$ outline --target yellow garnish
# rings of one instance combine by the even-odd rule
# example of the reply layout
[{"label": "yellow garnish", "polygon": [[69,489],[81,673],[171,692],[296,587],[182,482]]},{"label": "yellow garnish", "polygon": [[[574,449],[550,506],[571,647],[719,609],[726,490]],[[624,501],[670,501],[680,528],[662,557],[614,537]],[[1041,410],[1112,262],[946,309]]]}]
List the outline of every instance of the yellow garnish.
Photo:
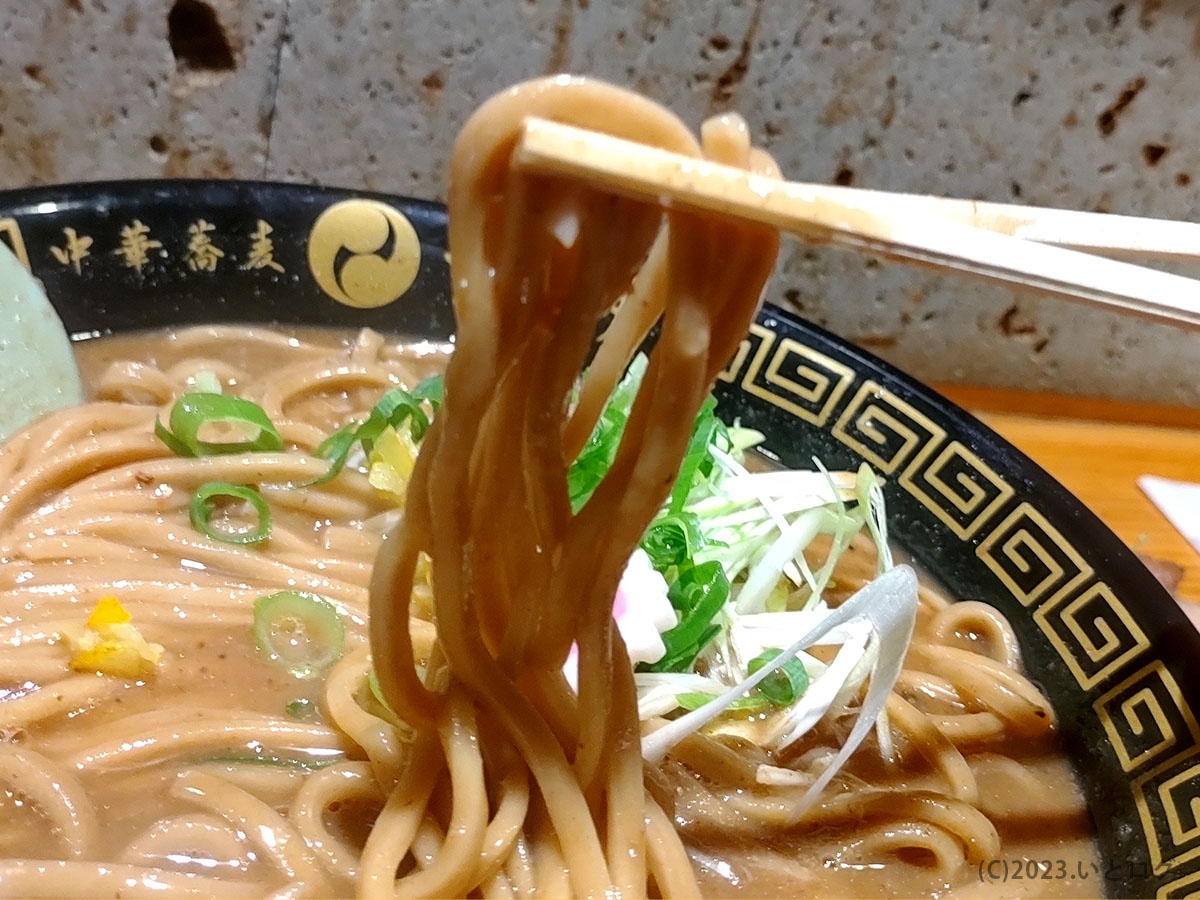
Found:
[{"label": "yellow garnish", "polygon": [[399,505],[403,505],[407,482],[411,477],[418,451],[407,431],[400,433],[388,425],[373,443],[368,459],[368,480],[371,485],[388,496]]},{"label": "yellow garnish", "polygon": [[411,597],[410,614],[426,621],[433,621],[434,617],[431,560],[427,554],[420,552],[415,566],[413,591]]},{"label": "yellow garnish", "polygon": [[115,597],[105,597],[98,602],[83,626],[65,626],[62,631],[62,636],[72,653],[70,665],[75,670],[90,671],[121,678],[141,678],[153,675],[164,650],[161,645],[148,642],[131,623],[131,616]]},{"label": "yellow garnish", "polygon": [[88,628],[98,631],[107,626],[128,623],[132,620],[130,615],[115,597],[104,597],[95,606],[86,623]]}]

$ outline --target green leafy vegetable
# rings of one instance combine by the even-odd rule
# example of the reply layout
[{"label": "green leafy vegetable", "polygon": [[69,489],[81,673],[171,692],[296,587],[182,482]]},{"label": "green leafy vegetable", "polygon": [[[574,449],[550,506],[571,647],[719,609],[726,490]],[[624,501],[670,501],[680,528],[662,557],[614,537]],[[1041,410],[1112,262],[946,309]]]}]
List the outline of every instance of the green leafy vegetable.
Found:
[{"label": "green leafy vegetable", "polygon": [[419,401],[427,402],[435,414],[442,407],[444,390],[444,377],[440,374],[425,378],[415,386],[411,392],[412,397]]},{"label": "green leafy vegetable", "polygon": [[665,571],[672,566],[680,566],[689,561],[704,542],[700,518],[693,513],[683,513],[666,516],[656,520],[648,529],[640,545],[649,557],[654,568],[661,572]]},{"label": "green leafy vegetable", "polygon": [[707,477],[712,471],[713,461],[708,448],[719,435],[727,436],[727,430],[716,416],[716,398],[710,395],[702,405],[693,426],[693,430],[674,486],[668,504],[669,513],[676,514],[682,510],[698,476]]},{"label": "green leafy vegetable", "polygon": [[258,647],[298,677],[305,678],[319,675],[342,654],[345,642],[344,626],[336,607],[328,600],[307,592],[286,590],[259,597],[254,603],[254,631]]},{"label": "green leafy vegetable", "polygon": [[286,704],[285,711],[290,718],[300,721],[305,721],[310,720],[315,717],[317,710],[316,704],[311,699],[305,698],[299,698]]},{"label": "green leafy vegetable", "polygon": [[[207,392],[195,392],[182,395],[173,406],[169,415],[169,427],[156,420],[155,433],[173,452],[180,456],[193,457],[249,452],[270,452],[284,449],[282,438],[264,411],[256,404],[243,398]],[[202,439],[199,434],[204,427],[219,424],[231,426],[248,434],[245,440],[213,441]]]},{"label": "green leafy vegetable", "polygon": [[368,671],[367,680],[368,687],[371,694],[375,701],[385,710],[395,717],[395,713],[385,699],[376,674],[373,668]]},{"label": "green leafy vegetable", "polygon": [[680,615],[679,624],[660,635],[667,651],[660,660],[641,670],[659,672],[684,671],[692,664],[699,653],[721,629],[712,621],[730,597],[730,584],[719,561],[710,561],[681,570],[675,581],[669,586],[668,599]]},{"label": "green leafy vegetable", "polygon": [[195,392],[201,393],[223,394],[222,384],[216,373],[208,369],[203,369],[196,372],[193,377],[193,381]]},{"label": "green leafy vegetable", "polygon": [[631,363],[625,375],[617,385],[602,412],[587,442],[568,471],[568,491],[573,512],[578,512],[588,501],[612,465],[632,407],[648,365],[648,358],[640,353]]},{"label": "green leafy vegetable", "polygon": [[[271,514],[267,503],[255,488],[223,482],[207,482],[197,489],[189,504],[189,516],[194,527],[211,539],[231,544],[257,544],[267,540],[271,531]],[[246,501],[253,507],[258,519],[257,527],[248,531],[234,531],[213,527],[211,519],[216,509],[218,497]]]},{"label": "green leafy vegetable", "polygon": [[[787,706],[795,702],[807,690],[809,682],[808,674],[803,664],[797,657],[793,656],[777,668],[759,684],[757,690],[762,696],[776,706]],[[747,672],[752,675],[775,660],[783,651],[778,648],[768,648],[748,663]]]},{"label": "green leafy vegetable", "polygon": [[[739,712],[760,712],[766,710],[771,705],[767,698],[756,693],[736,700],[724,708],[729,711]],[[695,710],[717,699],[719,695],[700,692],[688,692],[675,695],[680,707],[686,710]]]},{"label": "green leafy vegetable", "polygon": [[320,758],[299,758],[268,753],[266,754],[224,754],[205,757],[202,762],[211,763],[242,765],[258,765],[276,768],[293,769],[305,771],[319,770],[345,761],[346,757],[342,753]]},{"label": "green leafy vegetable", "polygon": [[[734,712],[760,712],[772,707],[788,707],[800,698],[808,688],[808,674],[799,658],[793,657],[764,678],[752,692],[729,703],[724,709]],[[718,694],[702,692],[686,692],[676,695],[677,705],[686,710],[696,710],[718,699]],[[748,673],[752,675],[765,666],[769,665],[782,651],[778,649],[767,649],[748,664]]]},{"label": "green leafy vegetable", "polygon": [[332,461],[339,459],[344,463],[355,441],[355,433],[357,429],[357,423],[351,422],[341,427],[320,443],[315,450],[315,455],[320,458]]},{"label": "green leafy vegetable", "polygon": [[344,425],[323,441],[315,450],[317,456],[330,462],[329,471],[309,484],[320,485],[328,482],[342,471],[353,447],[359,443],[368,455],[375,441],[388,426],[398,430],[407,423],[414,442],[420,442],[431,425],[431,417],[423,408],[426,403],[434,414],[441,407],[443,392],[443,380],[441,375],[434,375],[418,383],[411,392],[397,388],[389,390],[382,396],[364,422]]}]

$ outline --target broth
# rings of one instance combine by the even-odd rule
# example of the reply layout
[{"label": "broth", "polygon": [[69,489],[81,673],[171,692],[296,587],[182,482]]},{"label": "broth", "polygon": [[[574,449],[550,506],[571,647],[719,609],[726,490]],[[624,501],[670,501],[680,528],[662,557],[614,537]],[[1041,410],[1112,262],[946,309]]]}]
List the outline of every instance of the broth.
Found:
[{"label": "broth", "polygon": [[[0,732],[14,747],[31,749],[70,774],[93,809],[99,832],[80,858],[133,866],[121,876],[142,883],[158,871],[189,878],[163,881],[168,891],[223,892],[216,875],[249,891],[274,884],[287,863],[228,826],[236,812],[219,813],[220,797],[198,806],[196,793],[215,783],[235,785],[261,805],[255,813],[296,820],[300,788],[333,761],[352,775],[370,754],[335,721],[324,680],[296,678],[256,648],[250,605],[263,591],[299,588],[332,597],[343,607],[348,658],[366,658],[366,585],[384,520],[396,507],[357,478],[351,485],[305,493],[265,487],[276,528],[266,549],[213,552],[195,539],[183,498],[189,486],[149,436],[159,408],[199,370],[213,371],[231,393],[281,391],[287,441],[308,446],[352,417],[362,418],[388,384],[411,384],[445,364],[439,347],[397,344],[320,328],[239,341],[237,329],[212,328],[103,338],[77,345],[81,370],[94,400],[121,404],[128,419],[120,434],[146,433],[145,463],[83,454],[76,480],[103,478],[125,465],[106,496],[110,507],[143,509],[161,546],[72,517],[77,488],[21,494],[0,507]],[[896,763],[885,763],[871,738],[828,790],[827,809],[858,789],[857,808],[791,829],[767,828],[772,792],[756,786],[730,788],[677,761],[668,761],[661,779],[673,796],[674,816],[706,894],[757,896],[1090,896],[1100,882],[1087,807],[1053,733],[1019,737],[945,689],[946,678],[909,676],[896,692],[951,728],[975,729],[974,736],[957,744],[979,788],[976,808],[999,832],[1002,859],[1048,860],[1046,876],[999,884],[957,844],[942,851],[955,827],[925,813],[895,812],[860,789],[897,792],[915,810],[946,794],[945,778],[915,741],[899,739]],[[111,594],[127,606],[144,638],[168,648],[154,677],[129,680],[70,672],[65,649],[50,638],[63,623],[82,621],[99,597]],[[70,859],[70,843],[20,790],[0,787],[0,859]],[[966,608],[954,623],[923,606],[913,644],[994,654],[1004,635]],[[321,830],[348,848],[361,847],[383,796],[366,787],[356,796],[320,809]],[[299,856],[326,869],[328,891],[348,896],[355,886],[345,860],[328,867],[312,840]],[[763,763],[781,767],[800,763],[837,739],[836,726]],[[75,434],[65,422],[33,435],[46,446],[69,437],[98,447],[105,435],[90,426]],[[0,455],[0,472],[33,471],[32,445]],[[736,752],[754,753],[731,730],[721,741]],[[287,380],[308,365],[314,374],[298,388]],[[203,776],[179,790],[181,771]],[[759,725],[748,716],[746,736]]]}]

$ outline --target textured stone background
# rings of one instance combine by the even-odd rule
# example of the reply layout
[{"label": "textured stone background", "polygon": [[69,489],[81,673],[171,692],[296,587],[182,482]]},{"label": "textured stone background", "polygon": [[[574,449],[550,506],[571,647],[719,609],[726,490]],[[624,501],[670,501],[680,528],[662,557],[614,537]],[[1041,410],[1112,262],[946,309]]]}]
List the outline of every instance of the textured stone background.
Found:
[{"label": "textured stone background", "polygon": [[[736,106],[792,178],[1178,218],[1200,218],[1200,0],[907,0],[843,0],[836,2],[693,0],[442,0],[0,0],[0,185],[136,176],[268,177],[441,196],[443,161],[458,126],[477,102],[509,82],[562,69],[595,74],[644,90],[697,124],[708,113]],[[783,263],[774,297],[926,379],[1014,385],[1200,405],[1200,337],[1050,300],[818,249],[793,246]]]}]

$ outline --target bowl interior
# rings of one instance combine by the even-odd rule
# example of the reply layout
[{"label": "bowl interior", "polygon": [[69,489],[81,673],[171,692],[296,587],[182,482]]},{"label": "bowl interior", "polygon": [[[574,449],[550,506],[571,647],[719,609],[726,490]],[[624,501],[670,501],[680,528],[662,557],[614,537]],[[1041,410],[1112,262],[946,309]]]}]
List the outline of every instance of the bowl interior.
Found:
[{"label": "bowl interior", "polygon": [[[948,401],[888,365],[779,309],[767,305],[717,384],[722,412],[766,433],[767,447],[787,465],[807,466],[814,455],[831,468],[869,463],[885,476],[892,533],[903,547],[955,596],[984,600],[1005,612],[1018,634],[1028,669],[1056,707],[1065,746],[1083,782],[1109,869],[1095,876],[1096,891],[1118,896],[1185,896],[1200,889],[1200,728],[1193,710],[1200,699],[1200,636],[1134,555],[1072,496],[1018,451]],[[248,182],[162,181],[92,184],[0,192],[0,236],[43,281],[69,331],[81,336],[203,322],[274,322],[371,328],[440,340],[452,335],[444,210],[438,204],[323,188]]]}]

